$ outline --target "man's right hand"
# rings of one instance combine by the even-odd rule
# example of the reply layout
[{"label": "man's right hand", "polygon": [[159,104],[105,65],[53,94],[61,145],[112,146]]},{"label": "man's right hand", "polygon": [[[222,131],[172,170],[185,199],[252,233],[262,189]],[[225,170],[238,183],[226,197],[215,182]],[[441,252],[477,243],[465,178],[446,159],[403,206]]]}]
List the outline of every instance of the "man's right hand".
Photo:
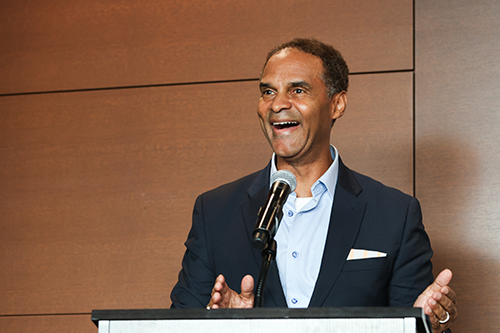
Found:
[{"label": "man's right hand", "polygon": [[254,284],[254,278],[250,275],[246,275],[241,282],[241,294],[238,294],[228,286],[223,275],[219,275],[216,279],[214,286],[212,290],[210,302],[207,306],[207,309],[230,308],[252,308],[254,303],[254,296],[253,292]]}]

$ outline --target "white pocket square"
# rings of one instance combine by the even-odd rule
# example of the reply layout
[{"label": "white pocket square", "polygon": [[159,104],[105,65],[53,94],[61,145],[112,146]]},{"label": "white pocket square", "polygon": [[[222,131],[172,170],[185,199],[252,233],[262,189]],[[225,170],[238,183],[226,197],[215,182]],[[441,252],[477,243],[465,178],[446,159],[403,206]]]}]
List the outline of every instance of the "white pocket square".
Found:
[{"label": "white pocket square", "polygon": [[387,253],[380,252],[360,249],[351,249],[349,254],[347,258],[347,260],[355,260],[364,259],[375,258],[386,257]]}]

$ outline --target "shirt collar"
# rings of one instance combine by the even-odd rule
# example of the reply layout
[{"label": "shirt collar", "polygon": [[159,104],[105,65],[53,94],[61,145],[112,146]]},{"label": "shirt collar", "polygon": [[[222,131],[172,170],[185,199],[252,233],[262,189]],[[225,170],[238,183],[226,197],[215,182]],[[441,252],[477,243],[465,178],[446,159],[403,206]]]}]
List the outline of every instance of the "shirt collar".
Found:
[{"label": "shirt collar", "polygon": [[[311,188],[311,193],[312,191],[314,197],[314,190],[316,186],[321,183],[325,185],[332,198],[334,194],[337,181],[339,168],[339,163],[338,152],[336,148],[332,145],[330,145],[330,150],[333,161],[327,171],[315,182]],[[276,165],[276,155],[277,154],[273,153],[271,161],[270,179],[273,174],[278,171]]]}]

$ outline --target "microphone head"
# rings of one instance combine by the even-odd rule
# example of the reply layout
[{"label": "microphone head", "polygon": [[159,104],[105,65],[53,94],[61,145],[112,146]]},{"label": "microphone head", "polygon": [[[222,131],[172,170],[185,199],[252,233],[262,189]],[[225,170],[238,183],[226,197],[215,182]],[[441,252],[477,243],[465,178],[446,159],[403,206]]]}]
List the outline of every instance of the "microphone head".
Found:
[{"label": "microphone head", "polygon": [[287,170],[279,170],[271,176],[271,184],[273,184],[278,181],[280,181],[286,183],[290,188],[290,192],[294,191],[297,185],[296,177],[295,177],[293,173]]}]

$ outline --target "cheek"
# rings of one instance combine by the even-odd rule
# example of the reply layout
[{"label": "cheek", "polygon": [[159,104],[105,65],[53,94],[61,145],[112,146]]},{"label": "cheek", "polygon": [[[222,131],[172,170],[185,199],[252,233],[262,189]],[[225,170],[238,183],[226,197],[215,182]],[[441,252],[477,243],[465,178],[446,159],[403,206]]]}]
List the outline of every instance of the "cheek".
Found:
[{"label": "cheek", "polygon": [[268,117],[268,111],[267,113],[268,108],[267,107],[267,103],[260,101],[257,108],[257,114],[261,123],[261,126],[264,126],[265,121]]},{"label": "cheek", "polygon": [[262,118],[264,113],[263,114],[263,109],[262,102],[259,102],[258,106],[257,107],[257,114],[259,118]]},{"label": "cheek", "polygon": [[267,120],[266,122],[264,117],[261,113],[260,110],[257,110],[257,113],[259,121],[260,126],[262,131],[264,135],[268,141],[270,140],[271,130],[268,125],[268,124]]},{"label": "cheek", "polygon": [[259,123],[261,128],[264,133],[267,137],[266,128],[266,123],[260,116],[259,114]]}]

